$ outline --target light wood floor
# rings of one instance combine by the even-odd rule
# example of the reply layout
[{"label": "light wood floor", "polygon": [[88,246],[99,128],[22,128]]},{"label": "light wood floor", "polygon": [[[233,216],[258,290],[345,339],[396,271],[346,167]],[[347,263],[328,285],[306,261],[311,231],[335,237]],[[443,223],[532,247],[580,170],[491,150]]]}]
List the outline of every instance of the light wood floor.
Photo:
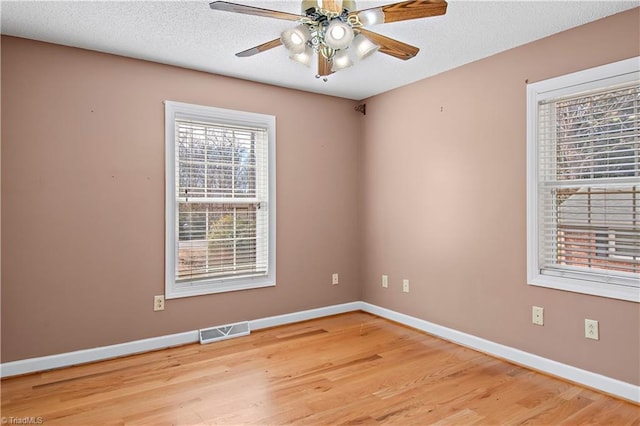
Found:
[{"label": "light wood floor", "polygon": [[364,313],[357,312],[254,332],[249,336],[201,346],[197,344],[91,364],[3,380],[1,393],[3,418],[41,417],[45,425],[161,424],[305,424],[312,425],[365,424],[546,424],[640,425],[640,407],[476,352]]}]

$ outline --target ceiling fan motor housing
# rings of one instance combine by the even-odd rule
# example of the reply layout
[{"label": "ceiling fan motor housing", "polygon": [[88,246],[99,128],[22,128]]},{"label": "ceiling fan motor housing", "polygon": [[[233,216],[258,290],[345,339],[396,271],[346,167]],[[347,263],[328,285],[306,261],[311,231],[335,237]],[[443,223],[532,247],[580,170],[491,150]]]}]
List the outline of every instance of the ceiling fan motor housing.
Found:
[{"label": "ceiling fan motor housing", "polygon": [[[303,0],[301,3],[301,10],[304,15],[309,9],[318,8],[322,9],[324,5],[322,0]],[[350,11],[356,10],[356,5],[355,1],[351,0],[342,0],[342,9],[346,9]],[[334,3],[336,2],[331,2]]]}]

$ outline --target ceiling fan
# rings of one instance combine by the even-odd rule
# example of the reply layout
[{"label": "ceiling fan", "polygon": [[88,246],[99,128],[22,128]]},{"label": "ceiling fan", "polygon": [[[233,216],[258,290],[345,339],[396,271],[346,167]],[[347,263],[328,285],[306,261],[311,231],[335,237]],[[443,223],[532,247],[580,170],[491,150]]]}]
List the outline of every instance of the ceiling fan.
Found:
[{"label": "ceiling fan", "polygon": [[411,0],[363,10],[355,10],[355,0],[302,0],[302,15],[266,9],[223,1],[214,1],[210,3],[210,9],[295,21],[300,24],[283,32],[280,37],[235,54],[239,57],[248,57],[282,45],[290,52],[290,58],[309,67],[313,57],[317,57],[318,70],[316,77],[327,81],[327,76],[337,71],[354,65],[349,53],[357,60],[362,60],[377,51],[402,60],[407,60],[417,55],[419,48],[382,35],[364,28],[371,25],[436,16],[446,14],[447,4],[446,0]]}]

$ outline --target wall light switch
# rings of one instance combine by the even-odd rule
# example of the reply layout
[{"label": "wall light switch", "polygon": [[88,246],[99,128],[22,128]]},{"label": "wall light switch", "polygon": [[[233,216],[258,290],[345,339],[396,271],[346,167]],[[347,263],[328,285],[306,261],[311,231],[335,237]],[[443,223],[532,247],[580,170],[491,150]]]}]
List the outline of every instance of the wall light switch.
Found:
[{"label": "wall light switch", "polygon": [[334,285],[338,285],[339,283],[339,277],[338,273],[334,273],[332,276],[332,284]]},{"label": "wall light switch", "polygon": [[382,275],[382,280],[381,280],[383,289],[384,288],[388,288],[388,276],[386,275]]},{"label": "wall light switch", "polygon": [[409,280],[407,279],[403,279],[403,292],[408,293],[409,293]]}]

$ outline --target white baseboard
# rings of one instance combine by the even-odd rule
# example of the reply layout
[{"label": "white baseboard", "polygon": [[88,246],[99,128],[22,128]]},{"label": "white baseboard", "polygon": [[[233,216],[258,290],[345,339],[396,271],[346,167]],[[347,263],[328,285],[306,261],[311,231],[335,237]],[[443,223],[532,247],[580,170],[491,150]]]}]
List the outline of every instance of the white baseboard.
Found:
[{"label": "white baseboard", "polygon": [[255,330],[293,323],[349,312],[362,310],[363,302],[351,302],[347,303],[291,313],[258,319],[249,321],[251,330]]},{"label": "white baseboard", "polygon": [[199,335],[197,330],[139,340],[118,344],[40,357],[8,362],[0,364],[0,378],[42,371],[63,367],[98,361],[171,347],[199,341]]},{"label": "white baseboard", "polygon": [[[640,387],[632,384],[574,367],[439,325],[417,318],[364,302],[358,301],[258,319],[249,321],[251,330],[256,330],[349,312],[361,310],[405,325],[472,349],[513,362],[520,365],[583,385],[640,404]],[[198,330],[135,341],[114,345],[4,363],[0,364],[0,377],[7,377],[97,361],[191,343],[199,342]]]},{"label": "white baseboard", "polygon": [[474,349],[484,353],[510,361],[522,366],[526,367],[577,383],[640,404],[640,387],[632,384],[555,361],[510,347],[442,326],[417,318],[364,302],[363,301],[361,310],[408,326],[428,333],[460,345]]},{"label": "white baseboard", "polygon": [[[25,374],[103,360],[182,345],[192,343],[199,342],[199,330],[194,330],[181,333],[156,337],[107,346],[15,361],[0,364],[0,378]],[[259,319],[249,321],[250,328],[254,330],[303,321],[353,311],[361,310],[361,302],[346,303]]]}]

